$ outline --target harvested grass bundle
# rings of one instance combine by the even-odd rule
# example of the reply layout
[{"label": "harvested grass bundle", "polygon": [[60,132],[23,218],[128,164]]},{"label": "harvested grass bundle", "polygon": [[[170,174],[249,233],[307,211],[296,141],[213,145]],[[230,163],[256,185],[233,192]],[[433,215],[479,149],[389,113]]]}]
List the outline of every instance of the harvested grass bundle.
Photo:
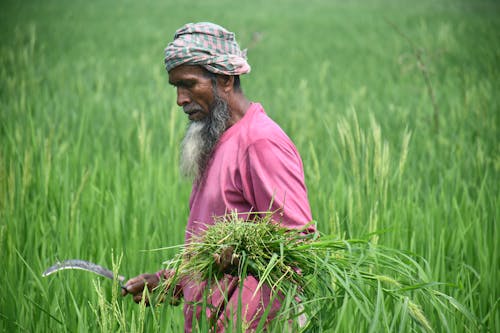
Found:
[{"label": "harvested grass bundle", "polygon": [[472,315],[453,298],[441,292],[436,287],[441,284],[429,281],[423,268],[416,257],[404,252],[373,245],[370,241],[358,239],[348,240],[316,233],[307,233],[302,230],[290,230],[272,222],[273,213],[262,214],[242,214],[233,213],[217,218],[214,225],[208,227],[205,233],[194,237],[174,260],[169,261],[169,267],[176,270],[176,277],[187,277],[195,281],[217,281],[225,274],[220,268],[221,258],[234,264],[231,273],[243,280],[248,274],[259,278],[260,286],[267,284],[281,299],[282,305],[279,318],[284,323],[303,314],[308,318],[307,324],[299,329],[309,331],[319,331],[332,328],[346,306],[354,306],[359,314],[374,328],[373,320],[390,332],[409,324],[409,317],[424,331],[434,331],[419,303],[442,314],[453,307],[474,322]]}]

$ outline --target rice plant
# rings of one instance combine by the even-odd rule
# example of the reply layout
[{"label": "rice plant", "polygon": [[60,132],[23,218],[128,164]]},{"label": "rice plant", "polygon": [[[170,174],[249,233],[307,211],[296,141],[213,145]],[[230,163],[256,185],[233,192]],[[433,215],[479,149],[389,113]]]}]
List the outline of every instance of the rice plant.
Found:
[{"label": "rice plant", "polygon": [[164,284],[166,289],[177,279],[188,279],[193,283],[208,281],[208,286],[214,286],[228,273],[237,276],[242,281],[249,275],[257,277],[260,282],[257,290],[264,285],[270,286],[274,296],[284,304],[272,326],[287,327],[303,314],[307,319],[306,324],[293,330],[318,332],[333,329],[342,311],[349,303],[355,307],[355,314],[369,326],[374,327],[382,326],[388,331],[393,327],[418,327],[427,332],[432,332],[433,328],[420,304],[424,303],[438,313],[451,312],[454,307],[458,310],[457,315],[464,316],[470,325],[476,325],[474,316],[454,298],[443,293],[439,287],[442,283],[431,281],[426,274],[425,261],[411,254],[377,245],[373,241],[358,239],[344,239],[334,236],[284,228],[272,220],[273,212],[243,214],[234,212],[215,219],[215,223],[203,233],[194,237],[173,260],[168,261],[167,269],[173,269],[177,273]]}]

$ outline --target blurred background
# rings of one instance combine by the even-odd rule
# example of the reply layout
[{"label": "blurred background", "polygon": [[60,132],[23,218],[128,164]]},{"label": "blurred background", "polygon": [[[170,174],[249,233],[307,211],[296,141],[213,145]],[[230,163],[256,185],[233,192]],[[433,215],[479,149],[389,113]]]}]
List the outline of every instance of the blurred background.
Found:
[{"label": "blurred background", "polygon": [[[181,309],[168,306],[140,309],[129,299],[121,299],[112,283],[80,271],[67,271],[42,279],[43,270],[58,260],[80,258],[111,267],[128,277],[158,270],[177,250],[157,250],[183,243],[191,184],[178,173],[178,149],[186,124],[163,66],[163,50],[179,27],[188,22],[212,21],[234,32],[242,48],[247,48],[252,72],[242,77],[242,89],[251,100],[262,103],[267,112],[295,142],[303,158],[313,216],[321,232],[351,238],[369,238],[381,245],[408,251],[425,259],[429,279],[446,283],[442,288],[469,309],[479,322],[471,331],[495,332],[500,325],[498,240],[500,147],[498,142],[500,74],[500,5],[495,1],[442,0],[438,1],[353,0],[159,1],[19,1],[3,0],[0,6],[0,246],[4,271],[0,276],[0,331],[180,331],[184,325]],[[437,331],[464,331],[460,318],[453,313],[428,314]],[[353,311],[338,318],[340,331],[365,330]]]}]

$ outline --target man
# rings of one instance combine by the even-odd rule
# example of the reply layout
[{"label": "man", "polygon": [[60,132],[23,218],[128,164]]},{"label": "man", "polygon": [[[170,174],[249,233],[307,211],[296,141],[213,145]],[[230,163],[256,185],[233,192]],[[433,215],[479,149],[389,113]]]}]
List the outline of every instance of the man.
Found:
[{"label": "man", "polygon": [[[181,159],[180,163],[183,174],[193,179],[193,185],[190,201],[190,212],[184,240],[189,243],[192,235],[199,235],[209,225],[214,223],[213,216],[221,216],[231,211],[244,212],[276,211],[275,220],[289,228],[302,228],[312,220],[304,179],[303,166],[296,148],[280,127],[267,116],[260,104],[249,101],[243,93],[240,82],[240,76],[251,71],[244,51],[240,50],[233,33],[215,24],[205,22],[185,25],[176,32],[174,39],[165,50],[165,63],[169,78],[169,83],[177,89],[177,103],[188,116],[190,123],[182,143]],[[240,291],[237,277],[226,275],[216,288],[205,283],[195,284],[191,281],[183,281],[175,287],[177,296],[184,298],[185,331],[190,332],[196,328],[192,326],[201,315],[203,296],[210,302],[204,313],[214,324],[218,332],[222,332],[238,307],[238,298],[241,294],[244,326],[248,331],[255,330],[268,304],[271,309],[268,315],[269,321],[279,309],[279,301],[270,304],[271,293],[267,285],[255,292],[258,282],[252,275],[246,278]],[[143,274],[126,282],[124,294],[132,294],[136,302],[141,301],[145,283],[150,290],[157,286],[160,280],[172,272],[161,271],[155,274]],[[207,296],[208,286],[213,291]]]}]

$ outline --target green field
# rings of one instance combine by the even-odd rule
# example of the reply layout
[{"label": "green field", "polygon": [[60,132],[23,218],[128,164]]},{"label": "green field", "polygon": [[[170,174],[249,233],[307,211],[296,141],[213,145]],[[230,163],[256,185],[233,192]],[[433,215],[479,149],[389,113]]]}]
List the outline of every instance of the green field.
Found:
[{"label": "green field", "polygon": [[[440,314],[424,308],[436,332],[500,332],[499,190],[500,150],[498,129],[500,112],[500,4],[495,1],[451,0],[421,1],[373,0],[137,1],[22,1],[4,0],[0,6],[0,254],[3,271],[0,275],[0,332],[44,332],[183,331],[182,307],[163,306],[145,309],[117,296],[118,288],[108,281],[81,271],[67,271],[42,279],[41,272],[59,259],[81,258],[111,267],[121,259],[118,271],[127,277],[158,270],[175,252],[150,250],[183,243],[191,183],[178,175],[178,147],[187,121],[175,103],[175,93],[163,68],[163,50],[178,27],[188,22],[213,21],[235,32],[242,47],[247,47],[252,73],[241,78],[244,91],[251,100],[261,102],[270,116],[279,123],[297,145],[303,159],[313,216],[322,232],[367,239],[369,232],[380,232],[371,240],[387,247],[408,251],[425,258],[428,280],[448,283],[437,287],[462,303],[477,319],[477,325],[454,312]],[[362,321],[354,306],[347,306],[333,318],[337,332],[387,332],[383,320],[375,318],[375,324]],[[400,331],[421,331],[415,324],[406,323]],[[382,307],[390,313],[390,302]]]}]

